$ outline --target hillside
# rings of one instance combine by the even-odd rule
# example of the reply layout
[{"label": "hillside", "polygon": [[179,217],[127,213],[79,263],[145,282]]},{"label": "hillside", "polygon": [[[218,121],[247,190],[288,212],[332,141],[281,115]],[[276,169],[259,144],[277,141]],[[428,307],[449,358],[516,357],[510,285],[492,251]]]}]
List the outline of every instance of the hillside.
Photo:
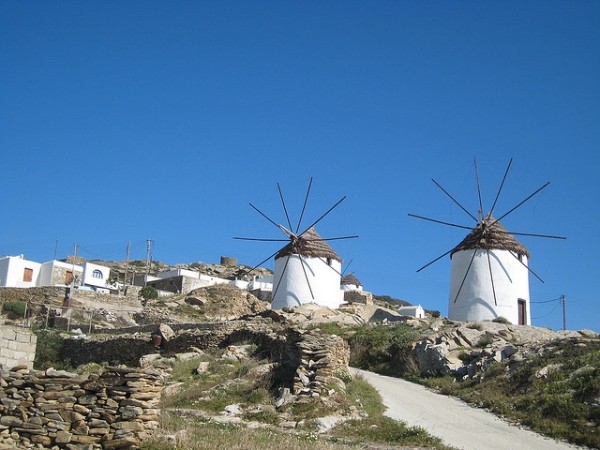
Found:
[{"label": "hillside", "polygon": [[[29,321],[38,327],[53,326],[71,329],[71,336],[64,334],[52,343],[62,348],[66,342],[89,347],[87,353],[76,350],[79,358],[66,359],[59,348],[52,349],[45,343],[39,349],[37,367],[62,367],[75,370],[68,364],[79,360],[98,365],[121,364],[126,356],[131,363],[142,364],[135,351],[156,354],[151,364],[166,372],[172,386],[165,390],[165,405],[193,410],[186,417],[170,418],[178,424],[164,424],[165,437],[184,422],[198,427],[197,418],[221,416],[234,401],[212,403],[223,389],[237,392],[240,409],[235,409],[236,425],[252,426],[256,418],[276,425],[307,420],[311,423],[322,415],[328,402],[339,400],[344,420],[366,419],[340,399],[329,398],[350,380],[340,373],[322,378],[329,390],[320,391],[309,411],[298,405],[298,414],[289,415],[289,408],[280,409],[276,405],[282,394],[271,384],[262,392],[260,414],[250,392],[237,390],[251,383],[251,378],[272,379],[283,376],[290,387],[290,374],[273,376],[273,361],[264,360],[264,355],[281,354],[276,346],[264,344],[275,336],[333,334],[344,339],[349,349],[349,365],[422,383],[443,394],[460,396],[477,407],[486,408],[513,421],[553,437],[592,447],[600,447],[598,427],[600,420],[600,340],[597,333],[587,330],[560,332],[499,322],[459,323],[433,317],[419,320],[402,317],[392,308],[397,301],[385,296],[375,299],[374,304],[352,304],[336,310],[310,305],[284,311],[271,311],[268,303],[230,285],[217,285],[149,301],[144,304],[136,297],[103,296],[87,292],[74,292],[70,302],[71,308],[65,308],[64,288],[2,289],[3,319],[10,323],[21,324],[18,305],[28,304]],[[244,368],[230,367],[237,375],[230,379],[219,379],[219,371],[224,370],[220,361],[228,347],[225,343],[214,346],[218,333],[207,331],[213,326],[267,327],[267,334],[241,333],[231,342],[263,348],[255,354],[236,353]],[[167,353],[150,346],[148,331],[168,324],[175,330],[164,336],[199,350],[187,334],[196,327],[202,342],[213,342],[213,350],[188,356],[194,361],[186,364],[173,348]],[[195,383],[208,377],[219,381],[200,392],[182,394],[176,383]],[[308,367],[291,376],[311,387],[315,375],[308,358],[300,358]],[[203,265],[206,274],[233,274],[240,270],[238,266],[225,268]],[[324,434],[331,437],[342,431],[335,426]],[[48,310],[57,312],[51,323],[47,321]],[[120,263],[114,263],[115,274],[124,268]],[[213,399],[207,403],[199,400],[205,397]],[[201,365],[210,369],[198,373]],[[431,447],[444,448],[430,442]],[[184,369],[175,369],[181,363]]]}]

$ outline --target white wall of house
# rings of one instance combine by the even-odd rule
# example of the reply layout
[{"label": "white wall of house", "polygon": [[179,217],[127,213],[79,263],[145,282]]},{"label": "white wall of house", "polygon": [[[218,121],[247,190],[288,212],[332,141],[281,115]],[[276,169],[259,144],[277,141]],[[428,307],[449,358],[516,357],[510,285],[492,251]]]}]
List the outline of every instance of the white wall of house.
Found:
[{"label": "white wall of house", "polygon": [[397,310],[399,314],[421,319],[425,317],[425,313],[424,308],[420,305],[415,305],[417,306],[410,305],[412,306],[401,306],[397,308]]},{"label": "white wall of house", "polygon": [[244,290],[248,289],[249,283],[248,281],[242,280],[234,279],[236,280],[229,280],[229,284],[230,284],[242,290]]},{"label": "white wall of house", "polygon": [[27,288],[36,286],[38,281],[41,265],[40,263],[28,260],[22,255],[17,256],[7,256],[0,258],[0,286],[11,287]]},{"label": "white wall of house", "polygon": [[266,276],[258,275],[253,278],[248,284],[248,290],[252,291],[256,290],[265,291],[273,291],[273,282],[274,276]]},{"label": "white wall of house", "polygon": [[74,264],[56,260],[52,260],[41,264],[40,274],[37,286],[42,286],[71,285],[69,281],[73,275],[75,277],[75,284],[78,285],[82,282],[83,267],[79,265],[74,265]]},{"label": "white wall of house", "polygon": [[218,284],[230,284],[230,280],[225,279],[217,277],[214,277],[196,272],[194,272],[197,276],[189,277],[183,275],[183,283],[182,293],[187,293],[193,290],[204,287],[211,286]]},{"label": "white wall of house", "polygon": [[83,266],[83,283],[84,285],[102,289],[106,288],[107,284],[106,283],[110,276],[110,268],[105,266],[89,262],[85,262]]},{"label": "white wall of house", "polygon": [[363,291],[363,287],[359,285],[351,284],[342,284],[341,287],[342,291],[346,292],[349,291]]},{"label": "white wall of house", "polygon": [[[341,263],[334,259],[330,260],[331,267],[329,267],[326,259],[315,257],[302,257],[304,264],[300,261],[300,255],[290,255],[276,259],[274,272],[272,309],[292,308],[304,304],[313,303],[326,307],[337,309],[343,301],[343,292],[340,288],[340,281]],[[283,270],[289,257],[287,267]]]},{"label": "white wall of house", "polygon": [[199,279],[201,274],[199,272],[187,269],[178,268],[172,270],[160,272],[156,276],[161,279],[166,279],[179,276],[184,276],[190,278],[194,278]]},{"label": "white wall of house", "polygon": [[[514,324],[519,324],[520,309],[521,307],[523,324],[530,325],[531,321],[527,256],[521,256],[522,264],[510,250],[489,250],[492,276],[490,276],[490,269],[486,250],[476,249],[457,251],[452,256],[451,280],[448,318],[452,320],[465,321],[471,321],[492,320],[502,316]],[[467,277],[458,297],[455,302],[456,295],[475,251],[477,251]],[[494,290],[496,295],[496,303],[494,299]],[[523,306],[519,307],[519,300]],[[492,278],[494,285],[492,289]]]}]

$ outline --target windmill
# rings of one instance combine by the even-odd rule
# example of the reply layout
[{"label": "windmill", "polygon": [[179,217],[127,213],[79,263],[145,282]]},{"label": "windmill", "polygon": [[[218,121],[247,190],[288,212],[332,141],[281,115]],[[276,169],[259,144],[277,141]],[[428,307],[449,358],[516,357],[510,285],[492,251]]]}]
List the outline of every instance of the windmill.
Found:
[{"label": "windmill", "polygon": [[530,255],[525,246],[518,241],[515,236],[525,236],[541,238],[567,239],[561,236],[508,231],[500,221],[516,210],[547,187],[551,183],[547,182],[511,209],[496,218],[494,212],[512,163],[512,158],[507,167],[491,208],[487,214],[484,211],[476,159],[475,163],[475,174],[479,204],[478,218],[471,213],[434,179],[431,180],[440,189],[477,224],[473,227],[443,221],[413,214],[409,216],[448,226],[469,230],[468,235],[456,246],[418,269],[419,272],[447,255],[451,256],[451,276],[448,318],[452,320],[469,321],[492,320],[499,317],[504,317],[512,323],[531,325],[529,293],[529,273],[542,282],[540,276],[530,269],[528,263]]},{"label": "windmill", "polygon": [[285,238],[262,238],[234,237],[234,239],[267,242],[286,242],[284,246],[252,268],[246,273],[250,273],[273,257],[275,258],[275,265],[273,281],[272,309],[292,308],[307,303],[313,303],[334,309],[339,307],[343,300],[343,293],[340,288],[341,268],[342,260],[330,246],[327,241],[356,238],[356,235],[326,238],[322,238],[314,227],[346,199],[345,195],[323,214],[300,232],[310,193],[313,179],[311,178],[309,182],[302,210],[295,228],[292,224],[280,184],[276,184],[285,215],[287,226],[277,223],[250,202],[250,206],[284,234]]}]

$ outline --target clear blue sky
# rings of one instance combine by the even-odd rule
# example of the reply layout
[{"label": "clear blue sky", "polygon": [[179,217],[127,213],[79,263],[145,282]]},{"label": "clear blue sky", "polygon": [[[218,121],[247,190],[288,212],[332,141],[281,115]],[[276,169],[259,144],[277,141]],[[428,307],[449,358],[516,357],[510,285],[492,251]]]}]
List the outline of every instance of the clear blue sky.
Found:
[{"label": "clear blue sky", "polygon": [[297,220],[309,178],[315,177],[305,221],[316,219],[343,195],[349,197],[317,227],[323,237],[358,233],[358,240],[331,243],[368,291],[400,298],[446,314],[451,261],[447,256],[419,274],[416,269],[459,243],[465,232],[408,217],[410,212],[469,225],[471,220],[430,181],[433,177],[475,214],[478,204],[472,159],[477,158],[485,207],[489,209],[510,157],[515,159],[496,211],[506,212],[548,180],[551,186],[502,221],[508,230],[568,236],[566,241],[520,238],[532,254],[531,267],[546,283],[530,278],[532,302],[532,315],[534,324],[561,329],[562,316],[557,297],[567,295],[567,328],[600,330],[599,289],[600,1],[553,2],[249,1],[87,1],[0,1],[0,188],[2,192],[0,254],[21,254],[38,261],[67,257],[78,243],[81,257],[124,261],[127,243],[132,242],[132,258],[145,259],[145,239],[153,239],[153,258],[169,263],[218,262],[221,254],[252,266],[276,250],[274,245],[235,241],[232,236],[279,237],[279,231],[249,207],[250,201],[279,222],[286,223],[275,183],[280,182],[292,216]]}]

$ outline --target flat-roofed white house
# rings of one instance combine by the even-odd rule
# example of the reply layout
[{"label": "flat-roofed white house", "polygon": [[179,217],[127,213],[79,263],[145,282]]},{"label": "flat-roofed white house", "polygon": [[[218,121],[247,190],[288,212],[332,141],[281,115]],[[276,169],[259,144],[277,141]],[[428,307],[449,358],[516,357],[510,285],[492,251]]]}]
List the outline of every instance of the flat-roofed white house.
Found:
[{"label": "flat-roofed white house", "polygon": [[188,293],[193,290],[198,288],[220,284],[231,284],[230,280],[203,274],[193,270],[178,268],[171,270],[161,272],[157,274],[157,279],[147,282],[147,285],[154,287],[158,290],[176,293]]},{"label": "flat-roofed white house", "polygon": [[257,275],[249,282],[248,281],[247,290],[249,291],[255,296],[260,299],[266,301],[271,301],[272,297],[273,285],[273,276]]},{"label": "flat-roofed white house", "polygon": [[40,263],[28,260],[22,255],[16,256],[8,256],[0,257],[0,286],[7,287],[12,287],[25,288],[36,287],[40,273],[41,265]]},{"label": "flat-roofed white house", "polygon": [[81,284],[83,273],[83,266],[56,260],[52,260],[41,264],[40,274],[37,286],[68,286]]},{"label": "flat-roofed white house", "polygon": [[110,268],[105,266],[89,262],[85,262],[83,265],[83,277],[82,284],[91,288],[99,292],[110,293],[110,289],[108,287],[107,282],[110,276]]}]

